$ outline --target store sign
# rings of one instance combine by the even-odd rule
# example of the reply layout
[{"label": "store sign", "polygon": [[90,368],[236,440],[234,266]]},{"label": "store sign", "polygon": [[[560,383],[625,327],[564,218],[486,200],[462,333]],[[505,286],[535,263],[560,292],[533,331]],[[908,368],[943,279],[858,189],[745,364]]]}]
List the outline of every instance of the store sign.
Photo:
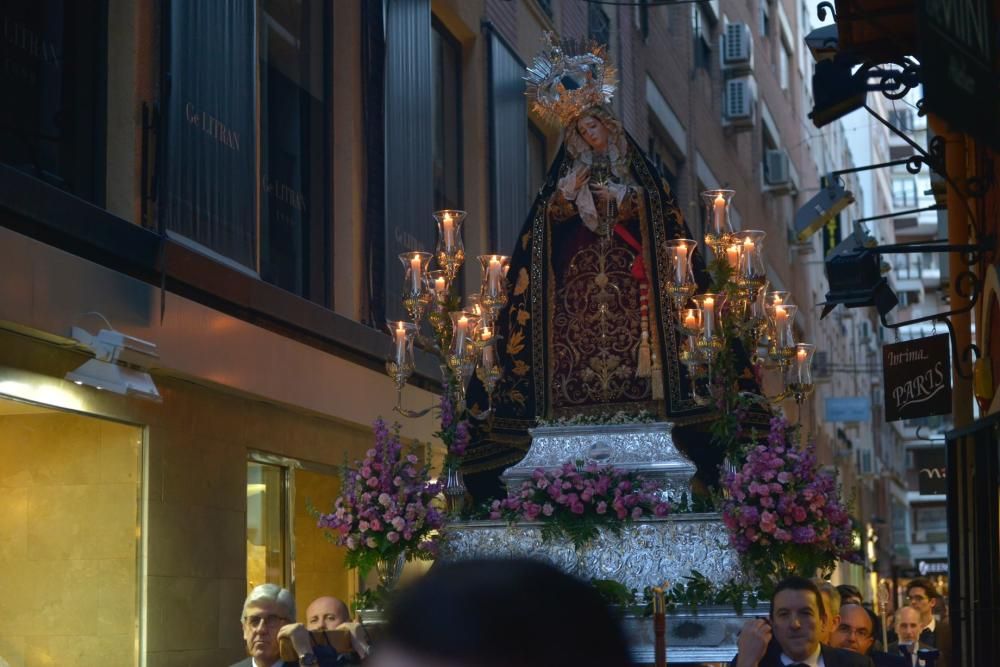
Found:
[{"label": "store sign", "polygon": [[870,400],[865,397],[827,397],[824,402],[825,412],[825,421],[833,423],[838,422],[869,422],[871,417],[871,407]]},{"label": "store sign", "polygon": [[887,422],[951,413],[950,363],[949,356],[949,338],[947,334],[932,336],[883,346],[884,401]]},{"label": "store sign", "polygon": [[919,449],[913,451],[914,466],[918,476],[918,487],[920,495],[936,495],[945,494],[947,490],[945,452],[943,448],[934,448],[930,449]]},{"label": "store sign", "polygon": [[947,559],[931,559],[925,560],[921,559],[917,561],[917,570],[921,576],[936,575],[946,575],[948,572],[948,564]]},{"label": "store sign", "polygon": [[960,129],[1000,146],[1000,136],[996,121],[1000,97],[993,73],[992,60],[994,33],[991,0],[920,0],[918,13],[920,40],[923,51],[919,57],[926,107]]}]

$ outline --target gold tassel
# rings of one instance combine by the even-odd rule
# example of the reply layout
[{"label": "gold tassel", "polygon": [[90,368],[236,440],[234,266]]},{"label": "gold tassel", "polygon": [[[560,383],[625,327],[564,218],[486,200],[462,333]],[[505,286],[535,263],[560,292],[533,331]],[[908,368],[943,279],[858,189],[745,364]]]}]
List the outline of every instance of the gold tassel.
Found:
[{"label": "gold tassel", "polygon": [[641,341],[638,352],[638,357],[636,377],[643,378],[651,377],[651,353],[648,332],[643,330],[641,336]]},{"label": "gold tassel", "polygon": [[663,375],[662,368],[657,359],[656,355],[652,355],[651,381],[652,387],[652,398],[655,400],[663,400],[665,395],[664,390]]}]

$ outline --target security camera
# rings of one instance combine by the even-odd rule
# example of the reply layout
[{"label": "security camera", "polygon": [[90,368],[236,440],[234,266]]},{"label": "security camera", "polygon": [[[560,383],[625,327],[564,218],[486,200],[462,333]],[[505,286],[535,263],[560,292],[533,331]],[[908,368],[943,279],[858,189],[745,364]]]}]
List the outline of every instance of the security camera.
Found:
[{"label": "security camera", "polygon": [[824,188],[808,202],[797,211],[795,219],[795,228],[798,241],[803,243],[813,234],[842,211],[846,207],[855,201],[853,193],[845,189],[839,179],[831,174],[825,178],[830,185]]}]

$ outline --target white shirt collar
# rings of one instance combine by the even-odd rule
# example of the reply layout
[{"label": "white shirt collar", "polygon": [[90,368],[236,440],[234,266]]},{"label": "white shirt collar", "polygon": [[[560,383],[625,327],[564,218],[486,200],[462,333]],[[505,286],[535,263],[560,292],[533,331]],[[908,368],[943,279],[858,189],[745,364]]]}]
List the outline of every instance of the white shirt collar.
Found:
[{"label": "white shirt collar", "polygon": [[813,667],[825,667],[825,663],[822,657],[821,646],[817,645],[815,652],[810,656],[803,660],[798,661],[791,658],[783,652],[781,653],[780,658],[782,665],[788,665],[801,663]]},{"label": "white shirt collar", "polygon": [[254,667],[284,667],[285,663],[280,659],[276,662],[269,666],[267,665],[262,665],[256,661],[256,659],[252,657],[251,660]]},{"label": "white shirt collar", "polygon": [[936,620],[934,616],[932,615],[930,622],[928,624],[925,629],[929,630],[934,633],[936,625]]}]

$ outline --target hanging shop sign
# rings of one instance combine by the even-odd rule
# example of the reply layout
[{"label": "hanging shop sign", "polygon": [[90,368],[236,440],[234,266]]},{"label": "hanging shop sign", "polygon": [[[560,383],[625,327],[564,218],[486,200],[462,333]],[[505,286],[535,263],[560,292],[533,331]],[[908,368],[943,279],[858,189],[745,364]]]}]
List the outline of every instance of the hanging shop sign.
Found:
[{"label": "hanging shop sign", "polygon": [[919,31],[922,50],[919,58],[923,82],[926,109],[939,115],[957,128],[986,140],[996,146],[1000,145],[1000,131],[996,122],[1000,97],[993,73],[994,33],[991,0],[920,0],[918,12]]},{"label": "hanging shop sign", "polygon": [[938,495],[947,493],[947,486],[945,452],[944,448],[913,449],[913,458],[918,478],[918,489],[920,495]]},{"label": "hanging shop sign", "polygon": [[946,575],[948,572],[948,563],[947,559],[919,559],[916,563],[916,568],[921,576],[936,575]]},{"label": "hanging shop sign", "polygon": [[861,396],[862,397],[827,397],[824,402],[825,412],[825,421],[833,423],[838,422],[869,422],[871,417],[871,404],[869,398]]},{"label": "hanging shop sign", "polygon": [[950,363],[949,356],[949,339],[947,333],[883,346],[884,398],[886,422],[951,413]]}]

